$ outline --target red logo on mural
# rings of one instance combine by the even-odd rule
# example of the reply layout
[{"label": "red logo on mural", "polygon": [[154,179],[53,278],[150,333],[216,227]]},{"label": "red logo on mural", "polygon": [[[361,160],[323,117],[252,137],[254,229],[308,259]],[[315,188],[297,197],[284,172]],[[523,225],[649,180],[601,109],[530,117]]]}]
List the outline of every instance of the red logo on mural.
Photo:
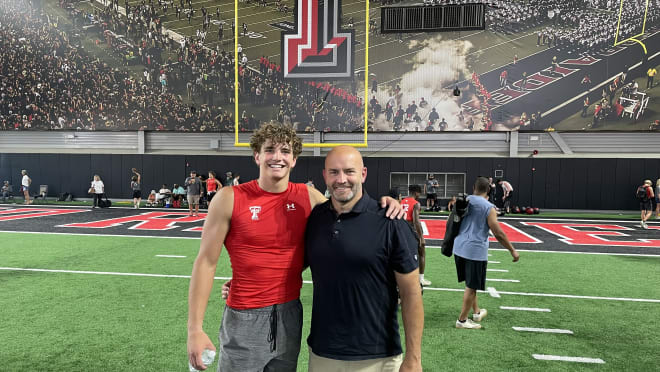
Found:
[{"label": "red logo on mural", "polygon": [[[509,223],[500,222],[500,226],[507,235],[511,243],[543,243],[541,241],[508,224]],[[426,226],[427,234],[425,234],[425,239],[434,239],[443,240],[446,228],[446,220],[422,220],[422,223]],[[492,235],[489,239],[490,242],[495,242],[497,241]]]}]

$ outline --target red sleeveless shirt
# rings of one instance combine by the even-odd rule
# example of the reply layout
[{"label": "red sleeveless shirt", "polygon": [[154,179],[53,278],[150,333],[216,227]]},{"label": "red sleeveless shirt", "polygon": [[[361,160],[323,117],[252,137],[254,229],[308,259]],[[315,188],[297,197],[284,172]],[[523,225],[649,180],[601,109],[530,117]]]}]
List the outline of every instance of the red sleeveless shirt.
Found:
[{"label": "red sleeveless shirt", "polygon": [[401,200],[401,205],[405,212],[406,212],[406,216],[405,217],[406,221],[412,222],[413,220],[413,214],[414,206],[419,203],[418,201],[411,197],[409,197]]},{"label": "red sleeveless shirt", "polygon": [[230,307],[238,309],[248,309],[264,307],[299,299],[302,283],[302,273],[304,261],[304,237],[307,219],[311,212],[311,205],[307,186],[299,183],[289,183],[287,190],[281,193],[269,193],[260,188],[256,180],[233,187],[234,201],[230,229],[224,243],[230,257],[233,272],[231,289],[227,303]]}]

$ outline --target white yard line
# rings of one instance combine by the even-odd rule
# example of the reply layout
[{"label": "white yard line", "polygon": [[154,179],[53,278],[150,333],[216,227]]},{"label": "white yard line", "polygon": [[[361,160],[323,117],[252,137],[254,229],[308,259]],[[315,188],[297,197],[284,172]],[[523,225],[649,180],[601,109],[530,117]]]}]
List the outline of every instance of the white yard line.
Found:
[{"label": "white yard line", "polygon": [[500,309],[505,310],[523,311],[540,312],[551,312],[551,310],[546,308],[536,308],[520,307],[516,307],[500,306]]},{"label": "white yard line", "polygon": [[510,270],[502,269],[487,269],[488,272],[501,272],[508,273],[509,271]]},{"label": "white yard line", "polygon": [[493,279],[487,278],[486,281],[497,282],[505,282],[516,283],[520,283],[520,280],[510,279]]},{"label": "white yard line", "polygon": [[487,290],[491,297],[498,298],[502,297],[500,295],[494,287],[487,287]]},{"label": "white yard line", "polygon": [[176,255],[156,255],[156,257],[167,258],[185,258],[188,256]]},{"label": "white yard line", "polygon": [[515,331],[528,332],[552,333],[561,334],[573,334],[573,332],[569,330],[559,329],[536,328],[521,327],[517,327],[515,326],[513,327],[512,327]]},{"label": "white yard line", "polygon": [[499,264],[502,262],[498,261],[488,261],[489,264]]},{"label": "white yard line", "polygon": [[533,358],[538,360],[555,361],[580,362],[578,363],[588,363],[605,364],[605,361],[599,358],[577,357],[558,356],[554,355],[532,354]]}]

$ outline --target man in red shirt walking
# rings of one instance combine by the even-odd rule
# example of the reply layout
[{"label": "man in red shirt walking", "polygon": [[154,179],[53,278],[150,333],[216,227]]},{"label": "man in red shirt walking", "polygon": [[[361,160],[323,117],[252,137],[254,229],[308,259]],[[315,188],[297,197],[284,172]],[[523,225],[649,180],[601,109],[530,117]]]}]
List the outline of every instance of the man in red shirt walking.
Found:
[{"label": "man in red shirt walking", "polygon": [[409,197],[405,198],[401,201],[401,205],[406,214],[406,220],[417,234],[419,242],[418,250],[419,260],[419,268],[420,282],[423,286],[427,286],[431,285],[431,281],[424,279],[425,263],[425,243],[424,234],[420,219],[420,214],[421,206],[418,200],[421,193],[421,187],[418,185],[409,185]]},{"label": "man in red shirt walking", "polygon": [[[201,357],[204,349],[216,350],[214,345],[202,328],[204,316],[212,288],[217,264],[223,244],[227,249],[232,267],[231,289],[223,315],[219,338],[218,369],[222,371],[296,371],[302,331],[302,306],[299,300],[304,257],[304,239],[306,223],[313,207],[327,200],[318,190],[305,184],[289,182],[289,176],[302,149],[302,142],[293,129],[282,125],[266,124],[253,134],[250,142],[255,162],[259,168],[259,179],[232,187],[222,187],[212,201],[204,224],[199,254],[194,263],[189,292],[188,341],[188,356],[190,364],[198,370],[206,369]],[[393,218],[398,204],[390,199],[390,209],[387,214]]]}]

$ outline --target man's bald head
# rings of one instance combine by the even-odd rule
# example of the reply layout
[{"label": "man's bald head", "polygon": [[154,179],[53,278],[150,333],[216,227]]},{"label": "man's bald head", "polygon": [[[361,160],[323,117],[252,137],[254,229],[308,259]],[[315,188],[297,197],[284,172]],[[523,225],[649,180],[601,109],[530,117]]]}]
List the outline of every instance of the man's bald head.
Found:
[{"label": "man's bald head", "polygon": [[358,150],[351,146],[342,145],[335,147],[326,155],[325,166],[327,168],[329,162],[336,161],[337,157],[345,161],[358,162],[353,165],[359,169],[364,167],[363,160],[361,154]]}]

